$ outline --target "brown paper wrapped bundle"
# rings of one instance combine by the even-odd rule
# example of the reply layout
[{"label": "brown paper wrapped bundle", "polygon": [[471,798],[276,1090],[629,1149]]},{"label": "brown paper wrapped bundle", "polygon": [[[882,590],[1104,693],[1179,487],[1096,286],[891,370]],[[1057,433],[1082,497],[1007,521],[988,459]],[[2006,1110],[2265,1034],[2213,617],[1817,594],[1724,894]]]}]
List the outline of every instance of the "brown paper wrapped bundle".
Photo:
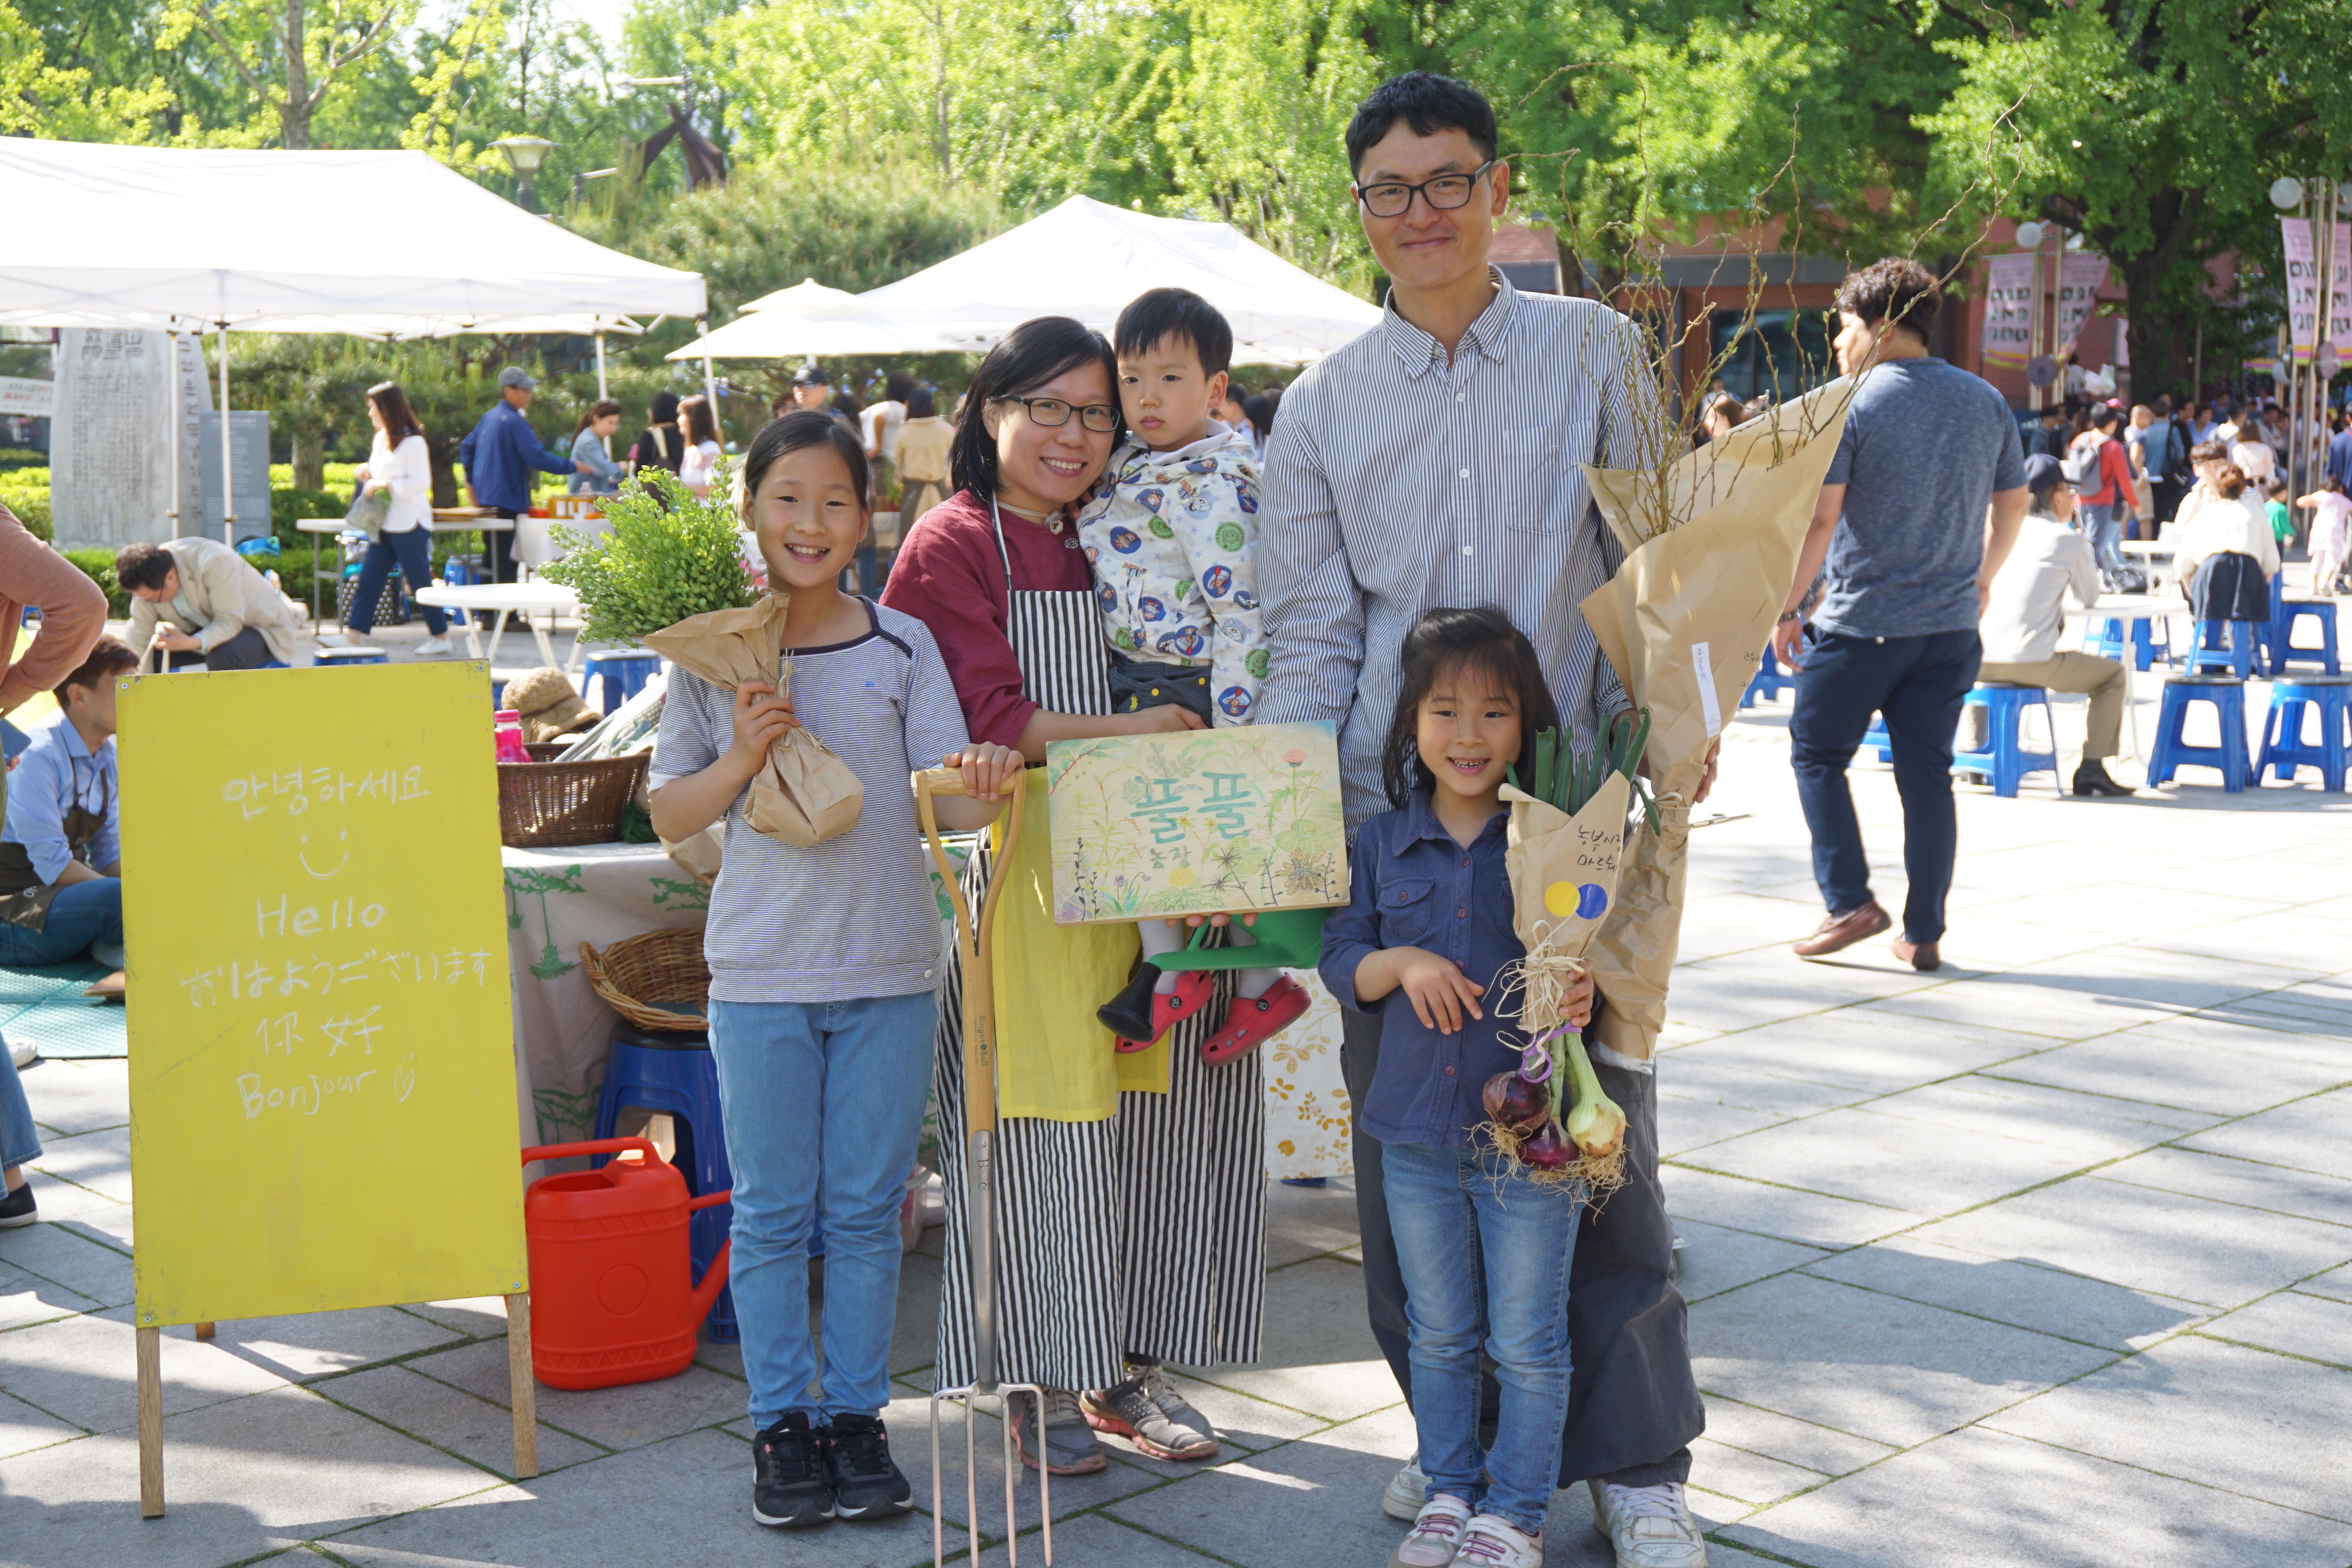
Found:
[{"label": "brown paper wrapped bundle", "polygon": [[[1612,772],[1573,815],[1510,784],[1501,792],[1510,807],[1505,865],[1515,901],[1515,931],[1527,952],[1499,977],[1490,1005],[1502,1011],[1515,1003],[1528,1065],[1517,1075],[1525,1082],[1550,1085],[1542,1121],[1531,1128],[1488,1105],[1491,1121],[1482,1131],[1500,1150],[1535,1167],[1537,1181],[1584,1181],[1597,1196],[1621,1184],[1625,1119],[1622,1110],[1602,1094],[1578,1032],[1563,1019],[1560,996],[1585,968],[1585,955],[1616,899],[1630,794],[1629,781]],[[1545,1069],[1540,1079],[1527,1077],[1539,1063]],[[1567,1142],[1549,1163],[1563,1131]]]},{"label": "brown paper wrapped bundle", "polygon": [[[799,847],[809,847],[849,830],[862,812],[863,787],[852,770],[804,726],[794,726],[772,744],[768,758],[753,780],[744,818],[757,832]],[[750,606],[698,614],[642,638],[645,646],[732,695],[746,681],[772,679],[790,596],[772,592]],[[781,694],[789,696],[789,663],[778,683]]]},{"label": "brown paper wrapped bundle", "polygon": [[1599,508],[1629,553],[1613,578],[1581,602],[1582,611],[1635,706],[1651,708],[1655,724],[1646,753],[1658,811],[1655,827],[1637,828],[1614,904],[1590,952],[1596,984],[1604,1003],[1597,1036],[1610,1049],[1633,1059],[1648,1059],[1664,1023],[1666,991],[1679,941],[1691,804],[1706,770],[1707,752],[1754,674],[1781,607],[1824,475],[1838,445],[1854,383],[1841,378],[1653,471],[1586,468]]}]

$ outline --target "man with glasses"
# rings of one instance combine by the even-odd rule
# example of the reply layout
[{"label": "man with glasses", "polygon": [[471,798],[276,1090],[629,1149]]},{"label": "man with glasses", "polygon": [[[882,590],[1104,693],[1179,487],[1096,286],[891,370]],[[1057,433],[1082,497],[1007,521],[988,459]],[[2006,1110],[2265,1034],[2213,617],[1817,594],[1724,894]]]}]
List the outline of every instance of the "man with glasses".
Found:
[{"label": "man with glasses", "polygon": [[[1261,574],[1270,664],[1255,717],[1263,723],[1324,720],[1338,725],[1349,829],[1384,809],[1380,750],[1399,694],[1401,644],[1409,626],[1433,606],[1500,607],[1536,647],[1564,721],[1584,748],[1627,700],[1577,606],[1616,569],[1621,552],[1599,517],[1579,464],[1643,468],[1663,423],[1637,329],[1599,300],[1521,295],[1487,260],[1510,186],[1492,107],[1467,84],[1416,71],[1386,81],[1360,106],[1346,135],[1360,220],[1391,287],[1381,322],[1297,379],[1267,446]],[[1670,1280],[1673,1238],[1657,1180],[1654,1089],[1649,1065],[1593,1048],[1604,1088],[1629,1115],[1627,1184],[1580,1226],[1569,1296],[1573,1380],[1560,1463],[1562,1484],[1591,1480],[1598,1526],[1628,1568],[1698,1568],[1706,1552],[1681,1490],[1704,1415],[1690,1371],[1683,1303]],[[1412,1394],[1403,1291],[1381,1179],[1381,1145],[1359,1130],[1353,1142],[1366,1293],[1374,1333],[1408,1397]],[[1360,1107],[1380,1055],[1379,1020],[1343,1006],[1343,1069],[1352,1101]],[[1411,1463],[1392,1480],[1382,1507],[1409,1521],[1423,1505],[1426,1477]]]}]

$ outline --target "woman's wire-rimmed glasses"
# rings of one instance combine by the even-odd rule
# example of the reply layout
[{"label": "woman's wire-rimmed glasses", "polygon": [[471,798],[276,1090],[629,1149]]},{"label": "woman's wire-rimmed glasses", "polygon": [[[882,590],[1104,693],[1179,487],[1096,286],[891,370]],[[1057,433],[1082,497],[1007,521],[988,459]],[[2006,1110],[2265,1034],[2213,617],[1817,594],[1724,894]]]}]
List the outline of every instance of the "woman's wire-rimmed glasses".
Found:
[{"label": "woman's wire-rimmed glasses", "polygon": [[1475,183],[1502,159],[1490,159],[1468,174],[1444,174],[1417,184],[1386,181],[1357,188],[1357,196],[1370,215],[1382,218],[1401,217],[1408,211],[1416,192],[1433,211],[1459,210],[1469,203]]},{"label": "woman's wire-rimmed glasses", "polygon": [[[1060,427],[1067,423],[1075,406],[1064,400],[1048,397],[1008,397],[997,398],[995,402],[1016,404],[1024,406],[1031,423],[1046,427]],[[1117,427],[1118,409],[1111,405],[1091,405],[1076,407],[1084,428],[1098,433],[1112,433]]]}]

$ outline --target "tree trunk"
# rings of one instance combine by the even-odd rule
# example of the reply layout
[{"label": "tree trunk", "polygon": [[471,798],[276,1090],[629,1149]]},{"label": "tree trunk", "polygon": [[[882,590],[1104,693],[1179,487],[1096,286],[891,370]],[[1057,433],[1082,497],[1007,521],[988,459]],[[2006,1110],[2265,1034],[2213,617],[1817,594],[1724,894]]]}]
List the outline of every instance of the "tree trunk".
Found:
[{"label": "tree trunk", "polygon": [[323,437],[319,432],[295,433],[291,440],[291,481],[294,489],[321,490],[325,487]]},{"label": "tree trunk", "polygon": [[2118,260],[2126,296],[2130,397],[2134,404],[2151,404],[2158,394],[2173,392],[2177,402],[2185,389],[2192,395],[2189,347],[2194,323],[2167,313],[2161,300],[2161,265],[2151,256]]},{"label": "tree trunk", "polygon": [[283,40],[286,62],[286,100],[281,110],[283,142],[287,150],[308,150],[310,114],[310,86],[307,76],[305,26],[307,0],[286,0],[286,24]]},{"label": "tree trunk", "polygon": [[431,481],[430,486],[431,504],[436,508],[451,508],[463,504],[456,474],[456,460],[463,437],[445,437],[436,438],[429,437],[427,442]]}]

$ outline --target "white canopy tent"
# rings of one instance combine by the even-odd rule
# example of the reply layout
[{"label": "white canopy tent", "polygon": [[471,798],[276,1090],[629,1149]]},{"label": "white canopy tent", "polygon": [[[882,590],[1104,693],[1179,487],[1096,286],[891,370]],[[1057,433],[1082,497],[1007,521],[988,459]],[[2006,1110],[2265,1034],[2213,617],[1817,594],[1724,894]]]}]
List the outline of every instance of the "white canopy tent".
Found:
[{"label": "white canopy tent", "polygon": [[958,352],[962,346],[929,329],[897,325],[868,310],[856,296],[808,280],[751,302],[741,316],[666,356],[669,359],[763,359]]},{"label": "white canopy tent", "polygon": [[1340,347],[1381,320],[1381,309],[1284,260],[1225,224],[1146,216],[1075,195],[1030,222],[908,278],[855,297],[870,312],[902,329],[933,331],[956,347],[982,352],[1021,321],[1045,315],[1070,315],[1108,333],[1121,309],[1137,295],[1156,286],[1192,289],[1218,308],[1234,329],[1236,363],[1296,364],[1312,361]]},{"label": "white canopy tent", "polygon": [[514,205],[420,153],[373,151],[289,152],[168,149],[0,138],[0,180],[21,220],[0,227],[0,325],[220,331],[224,470],[228,448],[227,331],[337,331],[390,339],[483,332],[568,332],[597,336],[601,388],[604,332],[642,331],[635,316],[702,316],[707,305],[702,278],[613,252]]}]

